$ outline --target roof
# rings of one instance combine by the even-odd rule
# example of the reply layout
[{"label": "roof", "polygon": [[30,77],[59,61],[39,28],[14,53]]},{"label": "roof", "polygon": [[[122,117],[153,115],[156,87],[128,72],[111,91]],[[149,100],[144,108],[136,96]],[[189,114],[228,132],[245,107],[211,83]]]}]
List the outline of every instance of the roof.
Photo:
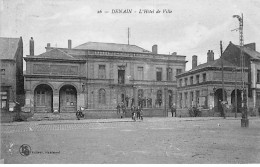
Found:
[{"label": "roof", "polygon": [[[251,57],[251,58],[256,59],[260,59],[260,53],[249,47],[244,46],[243,49],[243,51]],[[239,45],[235,45],[236,47],[240,49],[240,46]]]},{"label": "roof", "polygon": [[14,59],[16,51],[17,51],[18,46],[20,38],[10,38],[0,37],[0,59]]},{"label": "roof", "polygon": [[71,60],[75,59],[74,57],[70,55],[59,49],[55,48],[56,49],[53,49],[44,53],[41,54],[37,56],[32,56],[35,58],[44,58],[59,59],[73,59]]},{"label": "roof", "polygon": [[131,52],[146,53],[151,52],[149,51],[144,49],[138,46],[134,45],[122,44],[110,43],[92,42],[88,42],[86,43],[85,43],[73,48],[74,49],[94,50],[111,51],[127,52]]},{"label": "roof", "polygon": [[223,59],[219,58],[220,59],[217,59],[213,61],[199,65],[196,67],[188,71],[189,72],[204,68],[209,67],[220,67],[222,66],[221,61],[222,59],[223,61],[223,67],[235,67],[235,65]]}]

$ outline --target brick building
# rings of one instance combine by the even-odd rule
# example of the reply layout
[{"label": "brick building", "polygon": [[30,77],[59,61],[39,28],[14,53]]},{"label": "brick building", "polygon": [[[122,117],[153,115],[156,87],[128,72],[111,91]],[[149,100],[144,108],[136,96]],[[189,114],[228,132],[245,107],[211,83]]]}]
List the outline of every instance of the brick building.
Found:
[{"label": "brick building", "polygon": [[107,118],[116,117],[116,105],[123,102],[129,110],[132,105],[142,105],[144,109],[144,116],[167,116],[167,110],[171,104],[175,103],[176,89],[176,74],[184,71],[186,62],[185,57],[174,53],[170,55],[160,54],[157,53],[157,45],[154,45],[151,52],[135,45],[107,43],[88,42],[73,48],[71,40],[68,40],[68,48],[54,48],[48,43],[46,48],[46,52],[39,55],[29,55],[25,58],[26,64],[25,86],[26,94],[26,103],[27,109],[29,109],[37,114],[45,115],[49,113],[71,114],[81,107],[85,108],[84,112],[88,118]]},{"label": "brick building", "polygon": [[25,105],[24,104],[24,89],[23,66],[23,42],[21,37],[19,38],[8,38],[0,37],[0,56],[1,78],[1,89],[0,94],[1,92],[1,122],[12,121],[15,115],[14,111],[14,107],[18,104],[21,106]]},{"label": "brick building", "polygon": [[[260,91],[258,83],[260,82],[260,54],[255,49],[255,43],[244,45],[243,50],[245,61],[245,72],[242,76],[241,69],[240,58],[241,52],[240,47],[230,42],[230,43],[225,50],[221,58],[214,60],[214,54],[212,50],[209,50],[207,54],[207,62],[198,66],[197,65],[197,56],[193,56],[192,61],[192,69],[188,71],[176,76],[178,84],[177,97],[177,107],[180,115],[188,116],[187,109],[193,106],[203,107],[204,115],[209,115],[213,113],[220,113],[222,109],[221,104],[223,100],[227,102],[232,112],[234,112],[236,95],[237,94],[237,104],[238,112],[241,113],[242,95],[242,79],[244,82],[248,98],[247,102],[249,110],[256,110],[260,103],[260,99],[258,95]],[[222,62],[223,64],[223,86],[222,83]],[[224,85],[224,91],[222,90]]]},{"label": "brick building", "polygon": [[[256,49],[256,44],[254,43],[250,43],[245,45],[242,49],[245,61],[245,65],[247,74],[248,74],[246,80],[247,81],[246,86],[247,90],[248,102],[249,110],[250,108],[256,110],[259,106],[260,108],[260,54]],[[228,61],[238,66],[240,66],[240,56],[239,56],[241,51],[240,46],[234,44],[230,42],[230,43],[226,49],[223,54],[223,58]]]}]

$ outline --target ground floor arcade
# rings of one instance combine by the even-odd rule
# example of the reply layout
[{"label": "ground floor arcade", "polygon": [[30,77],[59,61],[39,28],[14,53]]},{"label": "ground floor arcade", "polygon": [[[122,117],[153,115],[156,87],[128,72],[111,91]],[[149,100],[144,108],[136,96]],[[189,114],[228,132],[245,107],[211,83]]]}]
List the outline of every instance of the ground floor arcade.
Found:
[{"label": "ground floor arcade", "polygon": [[[242,102],[242,87],[237,85],[237,89],[232,85],[225,86],[223,91],[222,85],[208,85],[206,86],[196,86],[188,88],[184,90],[178,90],[177,97],[177,108],[180,109],[187,109],[193,106],[196,106],[201,108],[206,109],[214,110],[214,112],[221,112],[222,110],[221,102],[226,101],[228,107],[235,112],[235,108],[237,105],[237,112],[241,112]],[[251,99],[249,97],[248,102],[249,105],[251,100]]]},{"label": "ground floor arcade", "polygon": [[27,82],[26,95],[26,101],[25,110],[34,112],[35,113],[75,113],[79,108],[84,108],[84,112],[103,114],[112,113],[110,114],[116,113],[117,104],[124,104],[129,110],[132,105],[141,106],[149,112],[153,112],[153,114],[149,113],[146,115],[155,116],[167,116],[167,111],[169,110],[170,106],[175,104],[176,98],[175,87],[171,86],[165,87],[166,86],[148,85],[136,85],[100,84],[87,84],[82,81],[59,81],[61,82],[53,81],[38,81],[34,80],[30,82]]}]

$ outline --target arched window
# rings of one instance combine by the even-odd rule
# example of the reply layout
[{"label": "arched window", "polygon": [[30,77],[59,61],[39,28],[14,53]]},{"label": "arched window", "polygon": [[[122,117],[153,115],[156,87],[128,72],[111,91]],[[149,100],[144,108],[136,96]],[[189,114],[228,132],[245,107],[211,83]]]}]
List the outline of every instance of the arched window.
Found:
[{"label": "arched window", "polygon": [[99,92],[99,103],[102,104],[106,104],[106,91],[104,89],[100,89]]}]

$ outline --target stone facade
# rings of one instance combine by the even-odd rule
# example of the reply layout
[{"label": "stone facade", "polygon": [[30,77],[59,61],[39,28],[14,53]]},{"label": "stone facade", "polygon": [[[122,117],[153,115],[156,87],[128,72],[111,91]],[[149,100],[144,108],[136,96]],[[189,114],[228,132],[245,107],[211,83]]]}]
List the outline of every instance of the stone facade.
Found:
[{"label": "stone facade", "polygon": [[5,38],[1,37],[0,40],[0,52],[1,80],[1,116],[1,122],[6,122],[14,120],[16,109],[20,110],[15,106],[23,106],[24,104],[24,89],[23,66],[23,42],[21,37],[19,38]]},{"label": "stone facade", "polygon": [[[27,66],[25,78],[26,80],[26,103],[27,109],[36,113],[48,112],[63,113],[74,112],[81,107],[85,108],[84,113],[89,118],[108,118],[116,116],[116,108],[118,104],[124,103],[129,112],[131,105],[142,105],[144,109],[144,115],[149,116],[166,116],[170,105],[176,103],[176,73],[185,70],[185,56],[178,55],[175,53],[171,55],[157,54],[157,47],[153,47],[153,53],[134,45],[99,43],[86,43],[74,48],[71,47],[71,42],[70,40],[68,48],[53,48],[47,43],[46,52],[37,56],[27,56],[25,59]],[[45,100],[41,100],[42,96]],[[46,100],[49,100],[48,104]]]}]

